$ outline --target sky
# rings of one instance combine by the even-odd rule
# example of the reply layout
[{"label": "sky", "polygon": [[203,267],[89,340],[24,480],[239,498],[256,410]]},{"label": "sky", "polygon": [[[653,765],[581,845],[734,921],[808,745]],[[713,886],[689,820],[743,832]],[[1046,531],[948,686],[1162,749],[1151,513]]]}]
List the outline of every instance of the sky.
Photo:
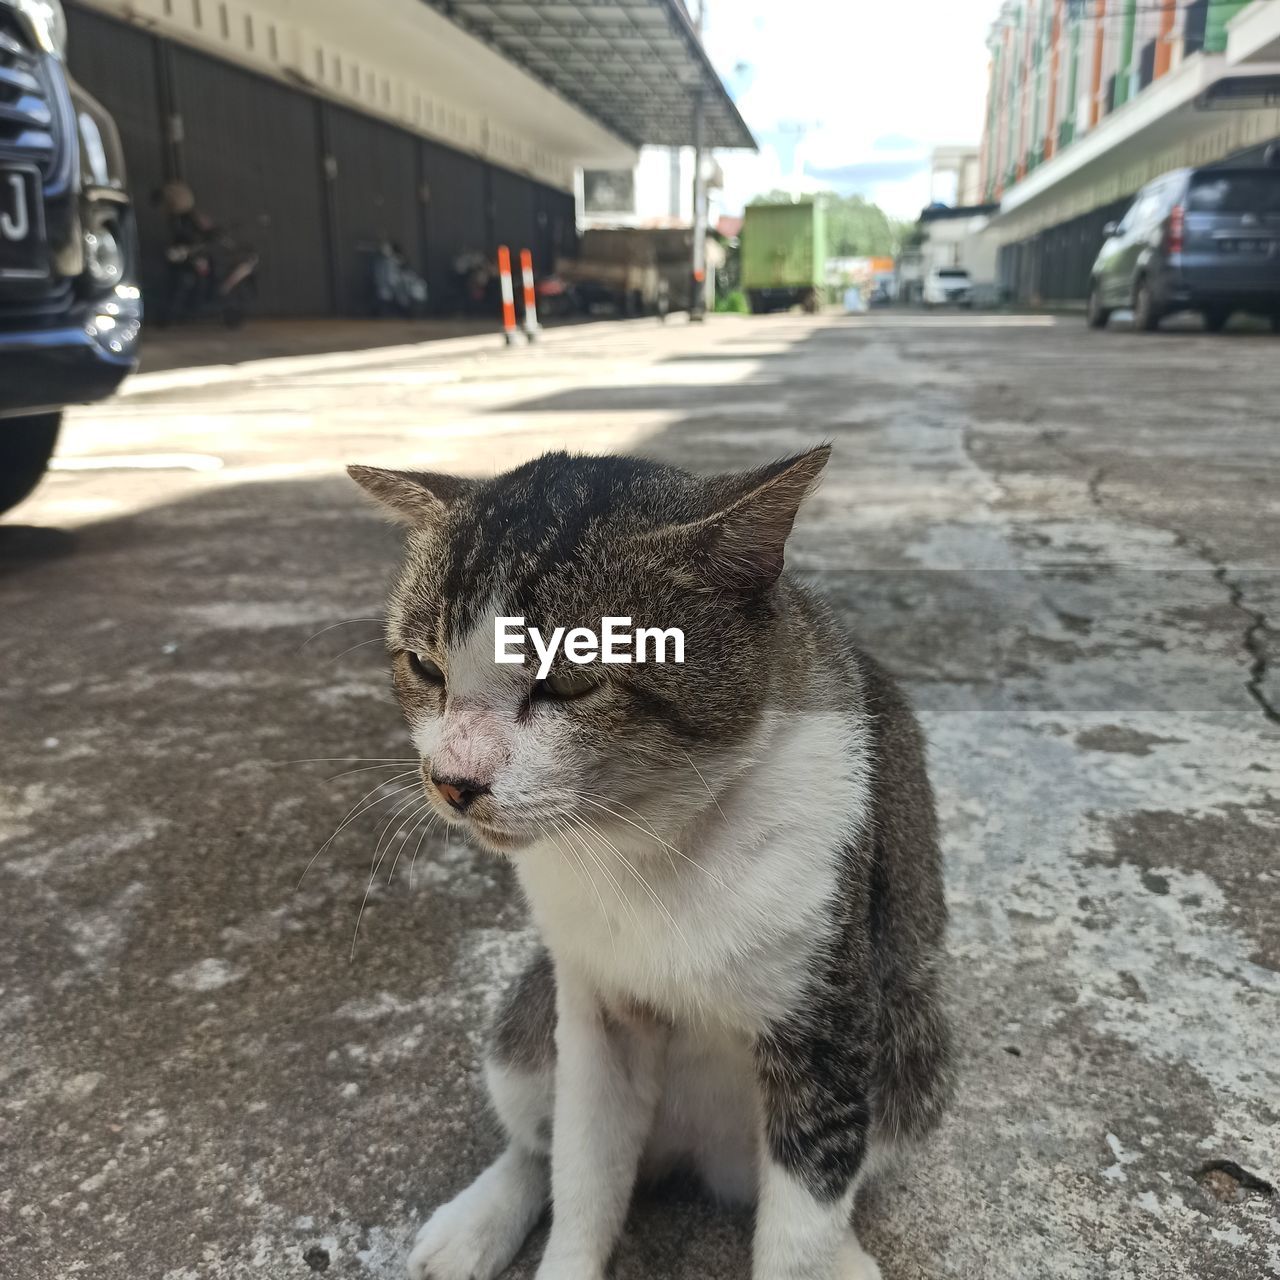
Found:
[{"label": "sky", "polygon": [[[760,154],[724,151],[716,153],[726,180],[720,203],[723,212],[736,213],[751,196],[778,187],[863,194],[896,216],[915,218],[930,199],[929,154],[936,145],[979,144],[985,107],[988,56],[984,40],[999,8],[999,0],[715,0],[706,0],[705,41],[710,55],[760,145]],[[940,190],[936,196],[950,202],[954,193]]]}]

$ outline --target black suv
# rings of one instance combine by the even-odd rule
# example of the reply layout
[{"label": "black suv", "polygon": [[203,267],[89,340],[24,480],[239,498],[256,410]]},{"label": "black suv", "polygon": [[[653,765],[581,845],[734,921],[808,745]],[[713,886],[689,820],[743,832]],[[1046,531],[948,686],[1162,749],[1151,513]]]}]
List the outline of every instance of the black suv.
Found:
[{"label": "black suv", "polygon": [[1200,311],[1209,332],[1220,332],[1237,310],[1270,318],[1274,330],[1280,333],[1280,166],[1212,167],[1171,172],[1145,186],[1121,222],[1105,227],[1107,239],[1091,273],[1088,309],[1089,325],[1103,329],[1115,309],[1132,308],[1136,330],[1153,331],[1167,314],[1184,310]]},{"label": "black suv", "polygon": [[64,63],[65,24],[58,0],[0,0],[0,512],[19,502],[38,482],[53,451],[63,406],[107,397],[135,365],[141,313],[136,236],[118,134],[105,110],[69,79]]}]

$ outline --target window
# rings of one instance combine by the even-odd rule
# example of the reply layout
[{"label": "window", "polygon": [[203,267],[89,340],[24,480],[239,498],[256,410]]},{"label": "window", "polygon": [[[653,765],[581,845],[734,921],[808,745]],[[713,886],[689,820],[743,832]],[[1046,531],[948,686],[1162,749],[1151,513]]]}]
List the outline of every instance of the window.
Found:
[{"label": "window", "polygon": [[1188,209],[1197,212],[1243,214],[1280,214],[1280,170],[1249,173],[1242,172],[1217,174],[1210,172],[1196,175],[1192,183],[1188,199]]},{"label": "window", "polygon": [[1150,187],[1140,194],[1135,204],[1122,224],[1122,231],[1143,230],[1164,217],[1167,212],[1165,196],[1167,188],[1165,183],[1161,182]]}]

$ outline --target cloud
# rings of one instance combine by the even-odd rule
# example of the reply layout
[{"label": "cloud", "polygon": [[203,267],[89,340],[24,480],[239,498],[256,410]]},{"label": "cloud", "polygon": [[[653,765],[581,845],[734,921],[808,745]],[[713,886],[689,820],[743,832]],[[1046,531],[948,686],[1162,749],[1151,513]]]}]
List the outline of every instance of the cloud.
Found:
[{"label": "cloud", "polygon": [[828,184],[875,199],[897,216],[915,216],[928,200],[928,155],[935,146],[980,141],[985,99],[988,56],[984,41],[1000,0],[900,0],[895,4],[871,4],[869,0],[708,0],[706,36],[709,51],[761,146],[762,156],[725,152],[719,157],[726,176],[724,206],[732,212],[754,194],[779,185],[807,191]]},{"label": "cloud", "polygon": [[869,161],[830,168],[822,168],[811,165],[806,165],[806,173],[840,190],[849,189],[854,191],[885,183],[899,182],[929,171],[929,163],[916,158],[899,161]]}]

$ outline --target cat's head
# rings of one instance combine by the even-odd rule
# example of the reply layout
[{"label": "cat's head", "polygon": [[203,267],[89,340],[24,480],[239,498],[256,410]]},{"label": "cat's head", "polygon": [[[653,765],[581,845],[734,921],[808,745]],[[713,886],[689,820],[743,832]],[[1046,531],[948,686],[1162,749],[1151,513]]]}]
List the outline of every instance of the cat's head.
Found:
[{"label": "cat's head", "polygon": [[[800,505],[827,463],[827,446],[749,472],[703,478],[638,458],[547,455],[488,481],[357,466],[349,474],[407,528],[407,559],[390,600],[387,631],[394,685],[420,754],[427,797],[444,820],[467,827],[495,852],[512,853],[538,840],[573,840],[569,832],[595,829],[671,830],[711,803],[710,788],[730,773],[793,664],[778,649],[784,547]],[[676,637],[666,635],[666,662],[655,662],[656,642],[645,643],[646,662],[574,664],[561,649],[546,670],[528,641],[524,663],[496,661],[495,620],[520,617],[546,641],[559,629],[601,632],[604,618],[631,618],[631,629],[614,624],[615,635],[648,628],[683,633],[683,662],[676,662]],[[613,648],[635,655],[629,637]]]}]

